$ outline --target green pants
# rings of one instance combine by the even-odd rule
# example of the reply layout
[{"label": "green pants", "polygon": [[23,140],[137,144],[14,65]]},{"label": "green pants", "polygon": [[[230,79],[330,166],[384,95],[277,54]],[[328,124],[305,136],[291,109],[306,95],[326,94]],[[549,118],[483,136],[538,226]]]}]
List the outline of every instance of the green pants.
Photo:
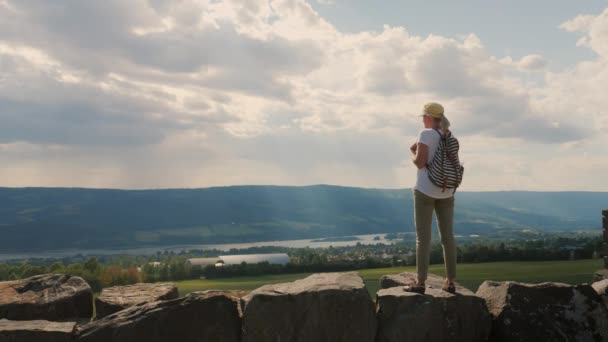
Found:
[{"label": "green pants", "polygon": [[422,282],[426,280],[428,271],[430,254],[432,221],[433,211],[435,211],[442,245],[447,278],[454,279],[456,275],[456,249],[453,231],[453,222],[454,204],[455,200],[453,196],[446,199],[436,199],[426,195],[418,190],[414,190],[414,217],[416,229],[416,252],[418,281]]}]

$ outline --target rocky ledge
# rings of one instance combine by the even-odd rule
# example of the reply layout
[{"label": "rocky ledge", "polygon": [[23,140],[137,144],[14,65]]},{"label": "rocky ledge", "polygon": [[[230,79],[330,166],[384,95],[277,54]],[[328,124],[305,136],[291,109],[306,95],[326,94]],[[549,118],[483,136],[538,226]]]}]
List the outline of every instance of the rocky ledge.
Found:
[{"label": "rocky ledge", "polygon": [[164,299],[175,295],[171,286],[164,284],[139,284],[128,291],[121,287],[108,290],[103,297],[123,303],[126,308],[81,326],[73,322],[51,322],[42,317],[53,316],[57,321],[69,317],[81,317],[91,312],[91,304],[90,289],[81,278],[61,275],[47,275],[11,282],[0,283],[1,312],[12,320],[0,320],[0,342],[74,341],[87,342],[171,342],[175,341],[190,342],[206,341],[223,342],[291,341],[398,342],[485,342],[563,341],[590,342],[608,341],[608,310],[604,301],[608,286],[608,281],[573,286],[556,283],[531,284],[485,281],[476,293],[459,285],[454,295],[441,290],[442,278],[429,274],[426,293],[422,295],[403,291],[402,285],[411,282],[415,275],[407,273],[382,277],[383,289],[378,292],[374,304],[358,272],[316,274],[293,282],[263,286],[249,293],[242,291],[209,291],[195,292],[181,298]]},{"label": "rocky ledge", "polygon": [[76,322],[52,322],[44,320],[16,321],[12,321],[4,319],[0,319],[0,341],[13,342],[36,342],[40,341],[51,342],[65,342],[72,341],[76,326]]},{"label": "rocky ledge", "polygon": [[361,277],[355,271],[346,273],[330,273],[316,274],[294,282],[262,286],[241,299],[243,313],[242,342],[273,341],[289,341],[294,342],[325,341],[374,342],[376,330],[376,322],[374,304]]},{"label": "rocky ledge", "polygon": [[111,287],[102,290],[101,294],[95,299],[96,315],[97,318],[102,318],[113,313],[123,310],[134,305],[161,300],[169,300],[178,298],[178,290],[175,285],[167,283],[161,284],[139,283],[132,285]]},{"label": "rocky ledge", "polygon": [[172,341],[189,342],[209,341],[222,342],[238,342],[240,338],[240,321],[238,307],[238,297],[233,295],[229,292],[215,291],[194,292],[184,297],[171,300],[137,304],[88,324],[81,328],[77,335],[77,341],[88,342],[132,342],[136,341],[157,342],[168,342]]},{"label": "rocky ledge", "polygon": [[[417,276],[416,273],[410,272],[405,272],[397,274],[389,275],[385,275],[380,278],[380,287],[383,289],[414,284]],[[444,278],[433,274],[428,274],[425,284],[427,288],[436,289],[440,290],[444,283]],[[457,283],[455,284],[457,293],[468,295],[474,295],[473,292]]]},{"label": "rocky ledge", "polygon": [[453,294],[431,287],[427,289],[424,295],[405,291],[401,286],[380,290],[377,294],[377,314],[379,325],[377,342],[485,342],[490,334],[492,320],[484,301],[467,290]]},{"label": "rocky ledge", "polygon": [[600,281],[606,279],[608,279],[608,269],[603,269],[595,272],[593,278],[594,276],[594,282]]},{"label": "rocky ledge", "polygon": [[603,279],[603,280],[596,282],[592,284],[593,289],[598,293],[606,305],[608,305],[608,279]]},{"label": "rocky ledge", "polygon": [[60,321],[75,320],[79,321],[88,320],[92,317],[93,309],[93,294],[89,285],[80,277],[58,274],[47,274],[14,281],[0,282],[0,319],[5,318],[11,320],[39,320]]},{"label": "rocky ledge", "polygon": [[588,341],[603,342],[608,341],[608,313],[605,305],[600,296],[591,285],[583,284],[574,286],[556,283],[529,284],[513,282],[503,282],[485,281],[478,290],[477,295],[484,299],[493,318],[493,324],[491,341],[495,342],[528,341]]}]

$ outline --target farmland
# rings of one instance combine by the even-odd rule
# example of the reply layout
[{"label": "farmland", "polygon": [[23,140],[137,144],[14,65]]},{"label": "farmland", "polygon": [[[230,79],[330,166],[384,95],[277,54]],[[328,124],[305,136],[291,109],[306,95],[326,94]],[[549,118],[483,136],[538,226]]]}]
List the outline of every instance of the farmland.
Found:
[{"label": "farmland", "polygon": [[[518,262],[504,262],[465,264],[458,265],[458,282],[470,289],[475,291],[484,280],[493,280],[500,281],[509,280],[534,283],[553,281],[571,284],[590,282],[594,271],[602,267],[601,259],[586,259],[588,260],[564,261]],[[181,295],[196,291],[211,289],[234,290],[251,290],[266,284],[288,282],[305,277],[310,274],[290,274],[249,277],[239,277],[219,279],[178,281],[174,283],[178,286]],[[379,279],[382,275],[398,273],[406,271],[415,271],[415,267],[394,267],[392,268],[364,269],[359,271],[364,280],[372,297],[379,288]],[[431,265],[430,272],[440,275],[444,275],[443,265]]]}]

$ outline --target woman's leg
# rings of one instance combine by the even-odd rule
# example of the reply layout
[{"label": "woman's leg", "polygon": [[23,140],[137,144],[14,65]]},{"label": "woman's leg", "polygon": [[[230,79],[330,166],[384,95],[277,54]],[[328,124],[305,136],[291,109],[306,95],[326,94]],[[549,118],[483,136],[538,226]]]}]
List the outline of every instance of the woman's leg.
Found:
[{"label": "woman's leg", "polygon": [[448,283],[453,283],[456,276],[456,249],[453,228],[454,204],[455,200],[453,196],[451,198],[436,200],[435,203],[435,208],[440,237],[443,248],[444,259],[446,272],[446,276]]},{"label": "woman's leg", "polygon": [[416,229],[416,252],[417,282],[422,285],[426,280],[428,271],[430,254],[432,218],[435,199],[428,196],[417,190],[414,190],[414,218]]}]

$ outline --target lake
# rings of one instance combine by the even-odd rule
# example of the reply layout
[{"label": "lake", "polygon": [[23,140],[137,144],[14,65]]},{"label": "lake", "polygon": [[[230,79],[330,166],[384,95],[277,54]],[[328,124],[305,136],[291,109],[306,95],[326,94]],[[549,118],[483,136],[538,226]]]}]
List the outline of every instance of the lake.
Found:
[{"label": "lake", "polygon": [[[228,251],[231,249],[244,249],[252,247],[273,246],[299,248],[327,248],[330,246],[353,246],[359,243],[363,245],[370,245],[379,243],[392,244],[392,240],[387,240],[384,233],[376,234],[356,235],[344,237],[320,238],[310,239],[292,240],[270,241],[241,243],[221,244],[204,244],[161,246],[148,247],[128,249],[70,249],[54,250],[25,253],[0,253],[0,261],[15,259],[42,258],[56,258],[69,257],[77,255],[92,255],[90,256],[121,254],[136,255],[150,255],[154,254],[158,251],[172,251],[177,252],[194,249],[203,250],[216,249],[224,251]],[[411,235],[413,240],[413,233],[405,234]],[[340,241],[340,238],[344,238],[344,241]],[[378,236],[378,240],[374,239]]]}]

